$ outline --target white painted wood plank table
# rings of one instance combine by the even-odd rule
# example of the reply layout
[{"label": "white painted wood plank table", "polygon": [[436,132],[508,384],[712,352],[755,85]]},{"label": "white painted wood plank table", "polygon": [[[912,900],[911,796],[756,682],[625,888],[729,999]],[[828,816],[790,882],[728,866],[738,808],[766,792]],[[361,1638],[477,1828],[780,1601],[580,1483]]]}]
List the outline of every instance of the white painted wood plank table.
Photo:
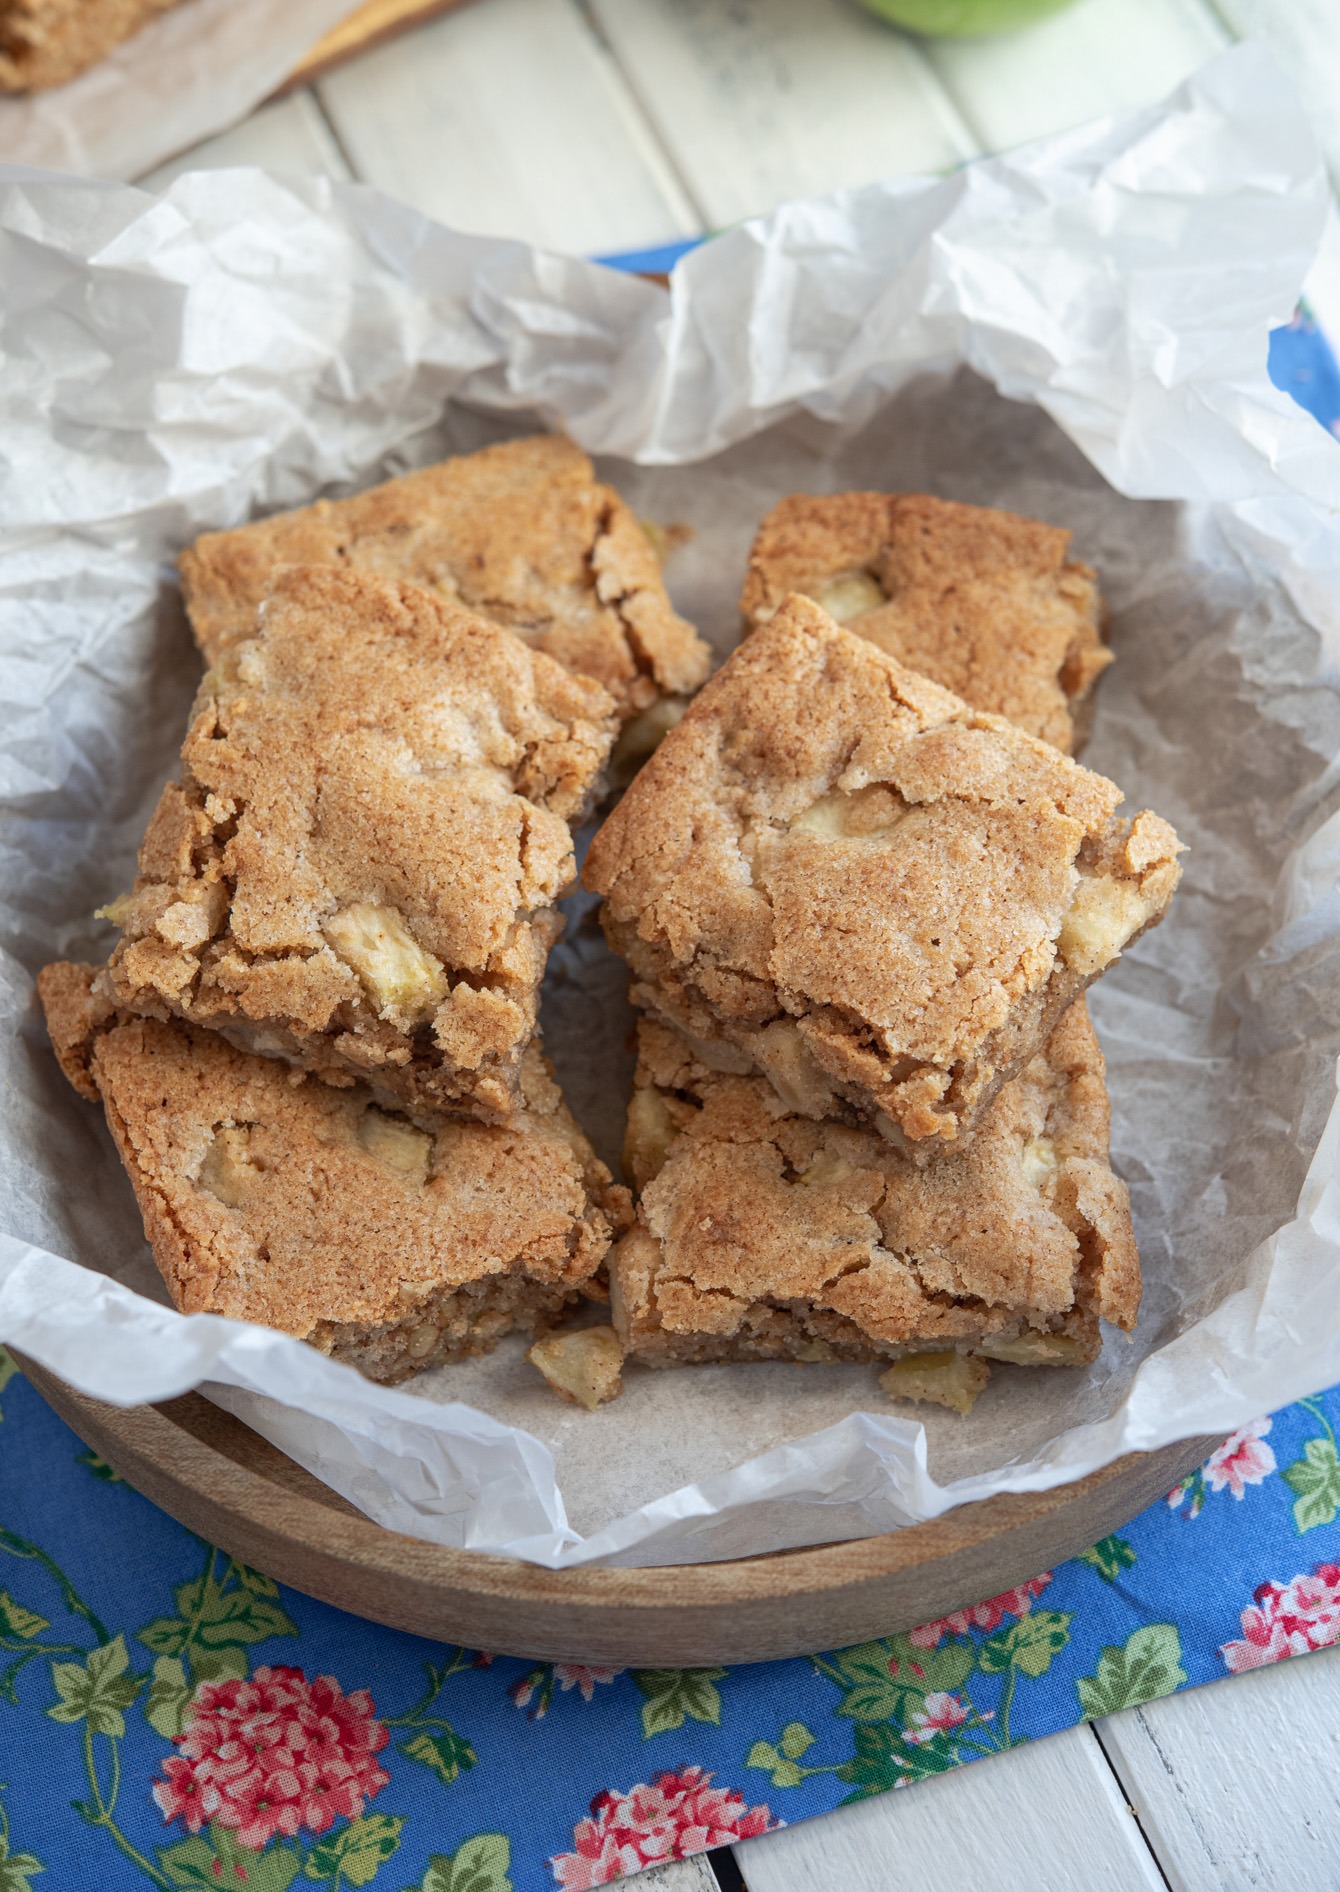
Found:
[{"label": "white painted wood plank table", "polygon": [[[152,174],[156,183],[192,166],[244,164],[362,179],[453,225],[592,254],[651,248],[767,210],[783,200],[904,172],[926,172],[1157,99],[1235,36],[1262,33],[1297,79],[1340,178],[1340,0],[1088,0],[1011,38],[932,44],[899,36],[843,0],[482,0],[376,49]],[[1188,1692],[741,1845],[734,1858],[748,1892],[1083,1892],[1340,1892],[1340,1649]],[[638,1881],[653,1892],[712,1892],[729,1877],[701,1859],[661,1868]]]}]

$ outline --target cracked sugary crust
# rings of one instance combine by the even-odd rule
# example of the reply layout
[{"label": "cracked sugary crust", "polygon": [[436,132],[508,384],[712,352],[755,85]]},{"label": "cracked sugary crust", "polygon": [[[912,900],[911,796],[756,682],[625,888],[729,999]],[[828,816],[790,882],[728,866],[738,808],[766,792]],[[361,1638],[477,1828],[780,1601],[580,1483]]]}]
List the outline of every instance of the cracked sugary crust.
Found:
[{"label": "cracked sugary crust", "polygon": [[199,540],[181,556],[182,580],[193,630],[209,661],[229,642],[248,634],[256,607],[277,569],[288,564],[338,564],[409,581],[442,595],[511,630],[569,670],[598,680],[615,699],[624,721],[643,711],[660,695],[688,695],[706,678],[710,649],[669,604],[653,547],[636,517],[613,489],[597,483],[590,460],[561,436],[539,436],[496,446],[411,473],[346,501],[327,501]]},{"label": "cracked sugary crust", "polygon": [[862,571],[877,581],[888,600],[843,621],[889,654],[959,695],[975,707],[1000,715],[1063,750],[1076,750],[1087,730],[1093,686],[1112,657],[1101,638],[1102,608],[1093,569],[1067,559],[1070,533],[1018,515],[915,494],[847,493],[830,496],[795,495],[782,500],[763,520],[753,545],[741,605],[749,626],[767,621],[791,591],[818,596],[835,575]]},{"label": "cracked sugary crust", "polygon": [[180,0],[2,0],[0,7],[0,93],[40,90],[63,84],[98,61]]},{"label": "cracked sugary crust", "polygon": [[[564,1106],[537,1046],[526,1053],[523,1106],[505,1128],[439,1118],[430,1137],[378,1112],[366,1087],[333,1090],[271,1059],[240,1053],[215,1034],[183,1024],[118,1015],[93,989],[94,967],[58,964],[43,969],[38,986],[58,1058],[81,1095],[100,1100],[137,1197],[156,1262],[178,1308],[257,1322],[297,1336],[383,1381],[489,1348],[506,1330],[550,1318],[589,1284],[615,1231],[628,1220],[627,1192],[615,1186]],[[409,1170],[388,1165],[367,1146],[388,1126],[425,1159]],[[202,1181],[220,1133],[227,1133],[229,1203]]]},{"label": "cracked sugary crust", "polygon": [[[978,711],[829,620],[809,599],[792,595],[770,622],[747,639],[689,708],[596,836],[583,873],[586,886],[606,896],[606,934],[634,968],[633,1000],[714,1048],[712,1060],[766,1073],[792,1106],[820,1118],[846,1100],[902,1145],[964,1139],[995,1090],[1033,1056],[1099,969],[1060,949],[1073,898],[1110,888],[1136,916],[1125,943],[1163,915],[1176,884],[1178,841],[1167,824],[1148,812],[1127,823],[1112,820],[1119,789],[1001,719]],[[814,820],[837,807],[860,831],[816,832]]]},{"label": "cracked sugary crust", "polygon": [[[166,786],[141,848],[136,890],[112,909],[123,933],[103,981],[112,1002],[144,1015],[182,1017],[227,1033],[237,1045],[293,1060],[337,1084],[363,1076],[386,1102],[413,1110],[458,1109],[496,1121],[514,1107],[523,1048],[533,1029],[546,953],[562,926],[552,907],[575,875],[569,824],[593,799],[615,726],[609,696],[488,623],[415,587],[348,570],[292,567],[278,576],[253,640],[229,647],[202,683],[183,750],[182,780]],[[394,915],[440,984],[418,1007],[388,1002],[365,982],[330,931],[350,909]]]},{"label": "cracked sugary crust", "polygon": [[636,1228],[610,1255],[613,1318],[627,1351],[653,1365],[749,1358],[879,1358],[922,1350],[1009,1343],[1022,1334],[1064,1335],[1078,1364],[1099,1350],[1099,1317],[1131,1330],[1138,1312],[1141,1279],[1126,1190],[1108,1165],[1109,1110],[1101,1054],[1081,999],[1065,1015],[1042,1053],[997,1094],[968,1150],[916,1167],[875,1133],[852,1123],[817,1122],[789,1113],[762,1079],[713,1073],[670,1027],[642,1021],[636,1099],[652,1091],[662,1144],[647,1157],[647,1169],[661,1168],[643,1187]]}]

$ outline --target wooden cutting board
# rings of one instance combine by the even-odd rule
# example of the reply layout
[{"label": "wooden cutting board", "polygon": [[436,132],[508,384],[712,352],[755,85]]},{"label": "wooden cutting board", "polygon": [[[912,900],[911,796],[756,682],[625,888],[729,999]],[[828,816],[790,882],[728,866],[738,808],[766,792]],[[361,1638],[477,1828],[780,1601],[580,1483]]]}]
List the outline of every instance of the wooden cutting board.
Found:
[{"label": "wooden cutting board", "polygon": [[368,50],[374,45],[462,4],[462,0],[365,0],[344,21],[319,40],[281,88],[281,93],[309,84],[336,66]]}]

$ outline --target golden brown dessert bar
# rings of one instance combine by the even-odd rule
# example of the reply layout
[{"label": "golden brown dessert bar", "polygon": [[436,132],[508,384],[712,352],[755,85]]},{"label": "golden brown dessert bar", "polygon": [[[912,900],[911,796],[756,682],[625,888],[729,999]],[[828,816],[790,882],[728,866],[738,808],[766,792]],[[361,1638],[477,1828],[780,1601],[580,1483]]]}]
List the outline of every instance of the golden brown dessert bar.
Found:
[{"label": "golden brown dessert bar", "polygon": [[1103,613],[1093,570],[1068,558],[1070,533],[1025,517],[922,495],[850,492],[829,496],[794,495],[783,500],[762,521],[751,552],[741,607],[750,628],[768,621],[790,592],[801,592],[889,654],[959,695],[976,708],[999,714],[1063,750],[1074,751],[1087,733],[1095,682],[1112,657],[1101,638]]},{"label": "golden brown dessert bar", "polygon": [[1034,1056],[1081,991],[1166,910],[1178,878],[1176,834],[1154,813],[1116,821],[1119,789],[1013,725],[975,709],[832,621],[813,601],[794,595],[732,655],[697,698],[595,837],[583,876],[605,899],[606,933],[634,969],[633,1000],[688,1032],[718,1067],[766,1074],[790,1107],[816,1119],[852,1103],[902,1149],[961,1141],[998,1087]]},{"label": "golden brown dessert bar", "polygon": [[498,445],[408,474],[345,501],[327,501],[200,539],[182,555],[180,571],[195,638],[210,661],[230,641],[249,635],[257,606],[278,568],[291,564],[338,564],[416,583],[512,631],[572,672],[597,679],[613,696],[625,723],[699,687],[710,668],[710,648],[671,607],[651,542],[634,514],[613,489],[598,482],[589,458],[561,436],[541,436]]},{"label": "golden brown dessert bar", "polygon": [[117,1007],[150,1016],[179,1016],[222,1032],[238,1047],[292,1060],[335,1084],[365,1078],[383,1103],[429,1116],[445,1107],[497,1121],[517,1103],[522,1051],[534,1027],[546,954],[562,925],[552,906],[575,877],[570,827],[594,797],[616,724],[607,693],[492,625],[414,586],[344,569],[289,567],[278,575],[251,639],[222,649],[200,688],[182,755],[181,780],[166,787],[141,848],[136,888],[106,910],[123,932],[100,984]]},{"label": "golden brown dessert bar", "polygon": [[94,967],[58,964],[43,969],[38,987],[61,1066],[82,1096],[100,1101],[136,1194],[157,1265],[178,1309],[252,1321],[292,1334],[382,1382],[488,1349],[509,1329],[543,1324],[589,1287],[612,1235],[627,1219],[627,1202],[566,1110],[536,1045],[525,1056],[522,1105],[506,1127],[440,1118],[430,1134],[380,1109],[362,1084],[337,1091],[275,1061],[237,1051],[218,1035],[180,1022],[126,1017],[94,994]]},{"label": "golden brown dessert bar", "polygon": [[45,89],[62,84],[89,68],[179,0],[0,0],[0,92],[18,92]]},{"label": "golden brown dessert bar", "polygon": [[[957,1354],[1029,1364],[1082,1364],[1099,1352],[1101,1318],[1129,1331],[1139,1311],[1140,1275],[1126,1188],[1108,1166],[1109,1111],[1102,1056],[1081,999],[1066,1013],[1042,1052],[996,1094],[969,1148],[918,1167],[873,1131],[850,1122],[816,1122],[787,1110],[763,1079],[714,1072],[673,1029],[649,1019],[640,1023],[637,1085],[630,1108],[625,1164],[642,1191],[636,1226],[610,1254],[612,1317],[628,1356],[658,1367],[727,1359],[886,1360],[904,1363],[890,1390],[914,1396],[912,1375],[943,1379]],[[969,1369],[979,1389],[987,1373]]]}]

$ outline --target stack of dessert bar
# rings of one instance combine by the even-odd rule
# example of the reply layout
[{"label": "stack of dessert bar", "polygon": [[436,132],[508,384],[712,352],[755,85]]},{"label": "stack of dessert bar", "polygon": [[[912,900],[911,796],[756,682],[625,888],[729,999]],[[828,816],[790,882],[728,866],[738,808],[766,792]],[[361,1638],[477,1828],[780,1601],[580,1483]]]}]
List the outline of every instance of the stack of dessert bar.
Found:
[{"label": "stack of dessert bar", "polygon": [[655,1365],[746,1359],[886,1360],[885,1389],[967,1411],[997,1362],[1083,1364],[1100,1350],[1100,1321],[1133,1327],[1141,1289],[1127,1193],[1108,1165],[1108,1098],[1083,992],[1167,907],[1178,878],[1176,835],[1155,813],[1118,818],[1119,789],[1066,754],[1085,725],[1092,686],[1106,662],[1093,572],[1066,561],[1067,534],[1028,520],[920,497],[854,494],[783,501],[759,530],[743,595],[747,637],[651,758],[593,842],[583,877],[603,897],[607,938],[628,961],[643,1018],[625,1161],[639,1195],[636,1224],[609,1257],[613,1319],[625,1355]]},{"label": "stack of dessert bar", "polygon": [[597,1272],[629,1205],[563,1104],[535,1032],[544,960],[561,927],[554,904],[576,878],[571,827],[596,804],[619,729],[672,713],[708,670],[708,649],[670,607],[646,533],[575,447],[550,438],[503,444],[368,492],[199,541],[181,561],[189,616],[209,665],[193,707],[178,778],[166,785],[143,840],[134,888],[106,910],[121,934],[106,966],[50,965],[38,982],[58,1056],[77,1090],[100,1101],[136,1192],[156,1259],[178,1307],[263,1322],[293,1334],[385,1381],[491,1346],[509,1328],[542,1324],[602,1285]]},{"label": "stack of dessert bar", "polygon": [[[1078,1365],[1098,1353],[1101,1321],[1133,1327],[1141,1289],[1127,1193],[1108,1165],[1108,1098],[1083,991],[1166,909],[1178,879],[1178,839],[1155,813],[1118,818],[1119,789],[1072,759],[1107,652],[1093,572],[1067,560],[1068,534],[1033,521],[922,497],[858,494],[784,500],[761,525],[744,587],[745,640],[707,687],[708,647],[671,608],[648,532],[567,441],[519,440],[198,542],[181,559],[188,615],[208,663],[181,756],[145,834],[135,887],[105,910],[121,934],[106,966],[48,966],[39,982],[58,1056],[77,1090],[102,1102],[176,1305],[277,1326],[385,1381],[486,1348],[515,1326],[543,1330],[529,1356],[559,1392],[591,1407],[619,1391],[621,1362],[878,1360],[888,1392],[968,1410],[995,1362]],[[643,1014],[624,1161],[637,1213],[566,1110],[536,1034],[540,985],[574,867],[572,825],[645,760],[592,844],[585,871]],[[613,1327],[557,1323],[608,1291]]]}]

